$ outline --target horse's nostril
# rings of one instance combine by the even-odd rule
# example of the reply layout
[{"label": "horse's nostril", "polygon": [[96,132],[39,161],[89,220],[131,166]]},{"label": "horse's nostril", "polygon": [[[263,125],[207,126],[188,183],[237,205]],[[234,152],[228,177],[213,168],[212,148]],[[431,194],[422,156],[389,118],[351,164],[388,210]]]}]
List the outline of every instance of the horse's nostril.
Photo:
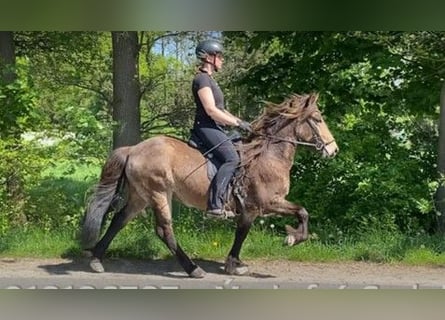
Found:
[{"label": "horse's nostril", "polygon": [[332,157],[336,156],[339,150],[338,148],[334,148],[336,149],[332,149],[334,150],[328,154],[326,154],[330,157]]}]

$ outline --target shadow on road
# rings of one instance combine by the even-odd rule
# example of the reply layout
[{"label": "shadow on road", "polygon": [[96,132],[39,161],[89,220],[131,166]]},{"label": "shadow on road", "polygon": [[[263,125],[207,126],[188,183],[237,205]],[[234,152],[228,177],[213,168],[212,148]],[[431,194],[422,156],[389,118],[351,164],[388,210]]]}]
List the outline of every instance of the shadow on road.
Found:
[{"label": "shadow on road", "polygon": [[[188,278],[188,276],[175,259],[157,260],[139,260],[106,258],[103,262],[105,273],[144,275],[155,275],[177,279],[180,278]],[[51,275],[71,275],[74,273],[93,273],[89,266],[89,258],[72,258],[72,261],[56,264],[48,264],[38,266]],[[208,273],[224,275],[224,264],[219,262],[206,260],[195,260],[196,265],[197,264]],[[267,274],[251,273],[247,277],[258,278],[274,278],[274,276]]]}]

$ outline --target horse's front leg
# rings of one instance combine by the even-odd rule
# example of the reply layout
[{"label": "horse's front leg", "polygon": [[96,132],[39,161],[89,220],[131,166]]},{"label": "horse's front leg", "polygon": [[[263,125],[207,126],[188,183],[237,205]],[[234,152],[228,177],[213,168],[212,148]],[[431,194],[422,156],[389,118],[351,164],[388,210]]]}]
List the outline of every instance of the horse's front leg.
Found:
[{"label": "horse's front leg", "polygon": [[308,223],[309,215],[305,208],[301,207],[297,212],[297,216],[299,223],[296,229],[289,225],[286,225],[285,228],[287,235],[284,242],[290,246],[298,244],[308,239]]},{"label": "horse's front leg", "polygon": [[305,208],[299,205],[290,202],[284,199],[277,201],[273,202],[267,211],[270,212],[281,215],[294,215],[297,217],[298,223],[297,229],[287,224],[285,227],[287,235],[284,242],[290,246],[295,245],[304,241],[308,239],[308,225],[309,215]]},{"label": "horse's front leg", "polygon": [[247,213],[242,214],[237,223],[234,242],[225,262],[225,272],[231,275],[246,275],[249,271],[247,266],[240,260],[239,256],[241,249],[243,243],[246,238],[254,220],[255,216],[250,215]]}]

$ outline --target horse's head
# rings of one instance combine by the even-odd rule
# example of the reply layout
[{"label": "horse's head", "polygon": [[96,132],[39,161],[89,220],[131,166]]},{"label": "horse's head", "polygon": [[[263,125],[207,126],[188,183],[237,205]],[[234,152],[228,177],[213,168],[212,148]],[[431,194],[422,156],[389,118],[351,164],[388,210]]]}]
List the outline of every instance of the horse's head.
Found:
[{"label": "horse's head", "polygon": [[317,105],[318,94],[309,94],[311,95],[297,96],[293,96],[289,102],[291,106],[293,103],[292,99],[296,99],[302,111],[296,120],[297,122],[295,126],[295,134],[297,141],[304,142],[315,147],[316,149],[321,151],[324,157],[334,157],[338,151],[338,146],[323,117]]},{"label": "horse's head", "polygon": [[[253,126],[254,134],[250,137],[259,137],[260,141],[271,142],[269,141],[291,143],[295,145],[304,145],[313,147],[322,152],[322,155],[326,157],[333,157],[338,151],[338,147],[333,136],[327,126],[317,105],[318,94],[310,94],[308,95],[293,95],[280,104],[268,103],[263,115],[253,122]],[[251,147],[255,148],[256,143],[250,143]]]}]

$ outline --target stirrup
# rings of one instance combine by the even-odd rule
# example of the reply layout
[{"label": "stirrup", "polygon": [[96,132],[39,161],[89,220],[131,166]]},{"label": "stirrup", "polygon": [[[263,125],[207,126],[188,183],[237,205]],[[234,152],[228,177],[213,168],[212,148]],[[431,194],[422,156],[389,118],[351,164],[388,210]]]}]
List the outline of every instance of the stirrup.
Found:
[{"label": "stirrup", "polygon": [[235,217],[235,216],[234,212],[222,209],[210,209],[206,211],[206,217],[220,219],[224,219],[231,218]]}]

